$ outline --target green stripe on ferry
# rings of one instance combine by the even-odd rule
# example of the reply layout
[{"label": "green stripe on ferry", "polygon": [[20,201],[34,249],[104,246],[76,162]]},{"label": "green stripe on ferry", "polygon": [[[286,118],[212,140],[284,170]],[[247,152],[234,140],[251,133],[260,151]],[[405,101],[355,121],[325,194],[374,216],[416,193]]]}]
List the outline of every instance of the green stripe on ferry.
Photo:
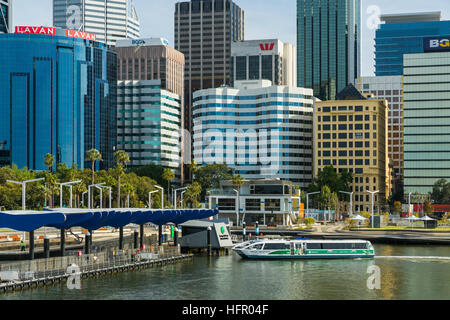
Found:
[{"label": "green stripe on ferry", "polygon": [[348,255],[355,254],[374,254],[373,250],[308,250],[307,253],[312,255],[317,254],[323,255],[326,254],[350,254]]},{"label": "green stripe on ferry", "polygon": [[290,255],[291,253],[291,251],[289,250],[282,250],[278,251],[273,251],[268,254],[272,255]]}]

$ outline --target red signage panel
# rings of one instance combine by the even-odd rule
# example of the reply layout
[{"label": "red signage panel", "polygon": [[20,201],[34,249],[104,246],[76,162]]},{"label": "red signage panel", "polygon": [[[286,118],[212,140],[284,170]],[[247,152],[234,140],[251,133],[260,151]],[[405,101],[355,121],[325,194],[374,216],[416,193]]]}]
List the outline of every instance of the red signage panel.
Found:
[{"label": "red signage panel", "polygon": [[261,43],[260,46],[261,50],[264,51],[272,51],[274,48],[274,43],[269,43],[271,44],[267,43]]},{"label": "red signage panel", "polygon": [[94,34],[78,31],[66,29],[65,32],[66,37],[78,38],[83,39],[89,40],[96,41],[96,35]]},{"label": "red signage panel", "polygon": [[24,34],[33,34],[52,35],[56,35],[56,28],[50,27],[29,26],[16,26],[15,29],[15,33]]}]

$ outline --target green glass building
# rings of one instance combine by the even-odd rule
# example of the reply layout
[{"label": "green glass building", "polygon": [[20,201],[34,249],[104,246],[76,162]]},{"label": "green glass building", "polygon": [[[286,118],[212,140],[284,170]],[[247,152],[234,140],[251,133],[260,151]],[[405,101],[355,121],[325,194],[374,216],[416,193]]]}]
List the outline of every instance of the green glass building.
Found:
[{"label": "green glass building", "polygon": [[361,33],[360,29],[361,19],[361,0],[297,0],[297,77],[298,87],[313,88],[315,96],[323,100],[334,100],[337,92],[341,91],[360,76],[360,53]]},{"label": "green glass building", "polygon": [[414,193],[427,194],[432,191],[434,183],[440,179],[450,180],[450,68],[450,51],[446,52],[433,52],[404,55],[404,144],[405,178],[404,182],[405,194]]}]

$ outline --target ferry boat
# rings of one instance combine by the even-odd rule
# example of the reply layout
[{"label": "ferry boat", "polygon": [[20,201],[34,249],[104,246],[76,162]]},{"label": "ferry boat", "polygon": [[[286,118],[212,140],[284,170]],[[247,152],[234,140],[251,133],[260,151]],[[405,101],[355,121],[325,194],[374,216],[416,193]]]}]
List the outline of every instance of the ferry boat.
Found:
[{"label": "ferry boat", "polygon": [[232,249],[243,258],[250,259],[341,259],[370,258],[374,258],[375,252],[371,242],[363,240],[320,240],[299,239],[295,240],[256,240],[248,241],[237,245]]}]

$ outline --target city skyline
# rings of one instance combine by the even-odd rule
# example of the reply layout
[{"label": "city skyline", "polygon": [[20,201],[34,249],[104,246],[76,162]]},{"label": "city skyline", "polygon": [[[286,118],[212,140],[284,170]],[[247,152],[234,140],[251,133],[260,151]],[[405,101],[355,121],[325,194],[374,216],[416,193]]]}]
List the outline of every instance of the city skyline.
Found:
[{"label": "city skyline", "polygon": [[[245,40],[278,38],[282,41],[296,45],[296,0],[279,0],[275,3],[268,0],[256,3],[252,0],[236,0],[237,4],[246,12],[245,23]],[[375,29],[369,29],[368,25],[372,26],[376,20],[375,15],[378,9],[383,14],[441,11],[443,20],[450,20],[450,10],[444,10],[446,2],[445,0],[436,0],[431,3],[414,0],[401,0],[397,1],[379,0],[362,0],[361,25],[362,32],[361,55],[362,63],[361,76],[374,76],[374,49]],[[174,47],[174,20],[175,4],[179,0],[169,0],[165,1],[157,0],[134,0],[141,27],[141,38],[158,37],[163,37],[168,39],[171,46]],[[52,25],[52,0],[41,0],[37,3],[31,0],[14,0],[13,5],[13,26],[20,25]],[[406,2],[412,9],[404,10]],[[267,12],[271,13],[272,17],[268,20]],[[284,21],[278,25],[276,21]],[[290,19],[285,19],[287,14]]]}]

